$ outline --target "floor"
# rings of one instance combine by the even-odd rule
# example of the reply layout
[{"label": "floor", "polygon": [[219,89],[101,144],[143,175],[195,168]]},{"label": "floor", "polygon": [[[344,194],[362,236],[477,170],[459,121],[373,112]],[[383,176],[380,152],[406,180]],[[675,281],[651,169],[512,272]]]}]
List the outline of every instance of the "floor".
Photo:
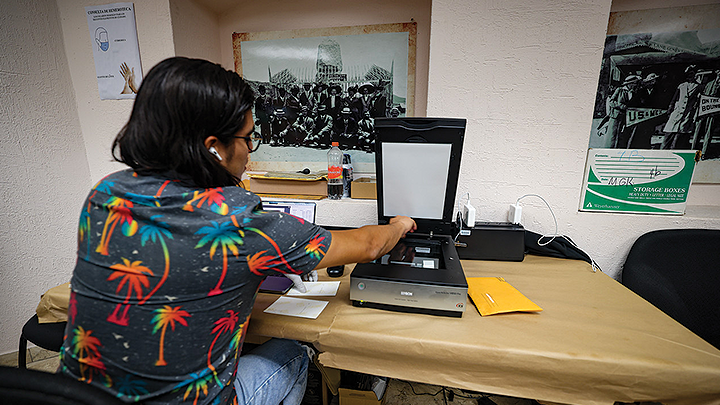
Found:
[{"label": "floor", "polygon": [[432,385],[409,382],[402,380],[390,379],[386,393],[384,405],[432,405],[436,404],[467,405],[537,405],[538,402],[531,400],[516,398],[493,395],[484,395],[480,393],[464,391],[463,390]]},{"label": "floor", "polygon": [[[27,368],[46,372],[55,373],[59,365],[59,360],[58,353],[37,347],[32,347],[28,349],[28,353],[26,358]],[[4,355],[0,355],[0,366],[6,366],[17,367],[17,352],[13,352]]]},{"label": "floor", "polygon": [[[402,380],[390,379],[385,395],[384,405],[433,405],[437,404],[466,405],[553,405],[548,403],[525,399],[493,395],[489,395],[452,388],[445,388],[433,385],[410,382]],[[35,347],[28,349],[27,362],[27,368],[52,373],[56,372],[59,364],[58,353]],[[0,366],[17,366],[17,352],[0,355]],[[331,404],[337,404],[337,397]]]}]

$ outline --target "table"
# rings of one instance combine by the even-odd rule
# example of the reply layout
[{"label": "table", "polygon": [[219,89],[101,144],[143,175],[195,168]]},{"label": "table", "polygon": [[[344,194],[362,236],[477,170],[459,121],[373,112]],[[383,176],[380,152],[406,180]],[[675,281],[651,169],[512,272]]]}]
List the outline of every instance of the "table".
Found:
[{"label": "table", "polygon": [[[344,273],[337,296],[314,298],[330,302],[322,314],[314,320],[267,314],[262,311],[277,299],[276,295],[258,294],[248,331],[248,339],[274,337],[290,338],[312,343],[320,352],[319,360],[324,366],[401,379],[495,394],[571,404],[610,404],[614,402],[657,401],[666,405],[683,404],[720,404],[720,351],[605,274],[593,271],[586,262],[529,255],[521,262],[462,261],[466,277],[500,276],[545,310],[540,313],[514,313],[481,317],[470,301],[461,319],[353,307],[349,300],[349,270]],[[321,280],[328,279],[324,271],[319,271]]]}]

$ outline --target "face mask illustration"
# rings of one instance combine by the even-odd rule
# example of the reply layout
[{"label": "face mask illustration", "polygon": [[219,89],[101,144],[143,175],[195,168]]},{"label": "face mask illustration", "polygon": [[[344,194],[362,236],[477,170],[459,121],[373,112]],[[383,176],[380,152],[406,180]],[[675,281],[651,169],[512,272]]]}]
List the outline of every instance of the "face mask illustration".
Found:
[{"label": "face mask illustration", "polygon": [[109,44],[108,35],[107,31],[103,28],[101,27],[97,27],[95,35],[95,39],[98,45],[99,49],[100,49],[104,52],[108,50],[109,48]]}]

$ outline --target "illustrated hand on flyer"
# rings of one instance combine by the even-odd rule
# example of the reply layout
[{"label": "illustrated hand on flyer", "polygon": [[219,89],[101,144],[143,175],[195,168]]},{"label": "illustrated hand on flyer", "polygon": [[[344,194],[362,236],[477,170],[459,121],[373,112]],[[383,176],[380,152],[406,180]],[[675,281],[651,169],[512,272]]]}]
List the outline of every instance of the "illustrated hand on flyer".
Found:
[{"label": "illustrated hand on flyer", "polygon": [[137,87],[135,81],[135,77],[134,68],[130,69],[127,64],[128,63],[123,62],[120,67],[120,71],[121,75],[125,78],[125,85],[121,93],[122,94],[128,94],[137,93]]}]

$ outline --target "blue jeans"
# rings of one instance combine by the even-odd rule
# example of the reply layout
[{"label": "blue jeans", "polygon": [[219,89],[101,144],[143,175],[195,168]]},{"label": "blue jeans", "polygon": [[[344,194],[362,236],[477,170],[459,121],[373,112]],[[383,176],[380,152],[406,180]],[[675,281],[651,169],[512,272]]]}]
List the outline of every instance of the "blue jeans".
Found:
[{"label": "blue jeans", "polygon": [[239,405],[277,405],[281,402],[285,405],[300,405],[305,392],[309,359],[305,348],[296,341],[283,339],[273,339],[257,347],[248,353],[241,356],[238,362],[237,374],[234,385]]}]

